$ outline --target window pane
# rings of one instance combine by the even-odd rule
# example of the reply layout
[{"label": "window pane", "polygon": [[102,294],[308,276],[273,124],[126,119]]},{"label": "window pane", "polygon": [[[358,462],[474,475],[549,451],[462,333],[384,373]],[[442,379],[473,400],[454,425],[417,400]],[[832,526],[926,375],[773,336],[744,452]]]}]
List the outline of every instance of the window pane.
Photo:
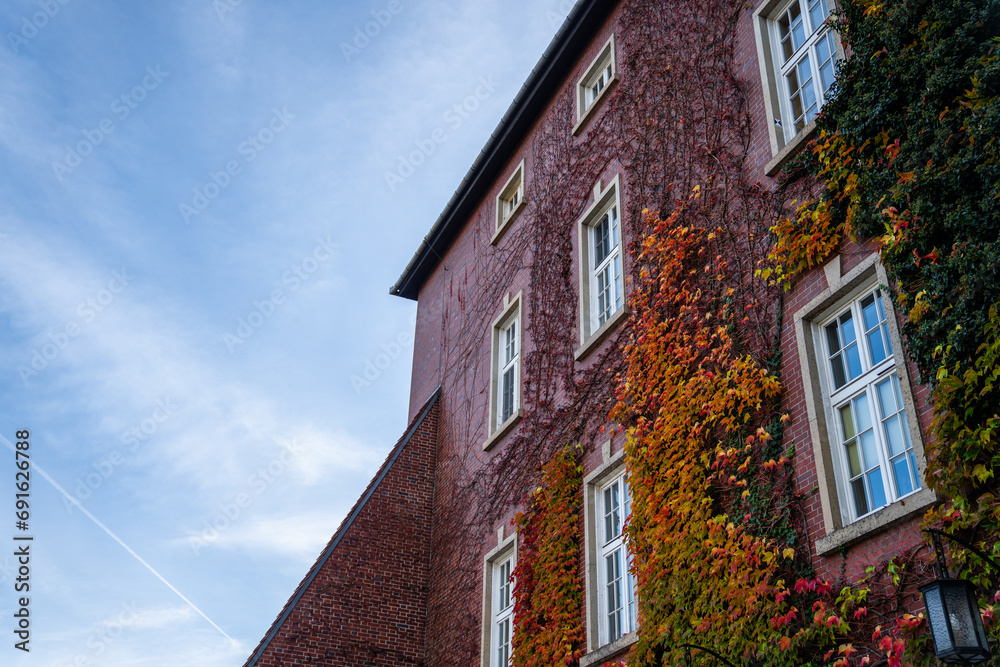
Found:
[{"label": "window pane", "polygon": [[503,361],[504,365],[509,364],[517,354],[516,344],[517,342],[516,330],[517,324],[516,320],[504,331],[505,342],[504,351],[505,353]]},{"label": "window pane", "polygon": [[850,405],[846,405],[840,409],[841,418],[845,440],[853,439],[856,434],[853,417],[851,413]]},{"label": "window pane", "polygon": [[498,638],[498,644],[497,655],[498,665],[503,666],[508,665],[510,658],[510,625],[511,619],[507,618],[498,622],[497,632]]},{"label": "window pane", "polygon": [[902,435],[899,415],[895,415],[883,423],[886,439],[888,444],[890,457],[894,457],[904,452],[905,448],[904,440]]},{"label": "window pane", "polygon": [[796,0],[789,8],[788,15],[790,19],[793,47],[796,50],[804,43],[806,35],[800,8],[798,0]]},{"label": "window pane", "polygon": [[894,374],[890,378],[892,383],[896,400],[896,404],[899,408],[903,425],[902,429],[907,450],[912,448],[912,443],[910,439],[909,429],[905,427],[906,420],[899,382],[898,375]]},{"label": "window pane", "polygon": [[835,389],[839,389],[846,384],[846,375],[842,355],[837,354],[831,361]]},{"label": "window pane", "polygon": [[853,315],[851,311],[849,311],[839,317],[841,327],[840,331],[843,341],[845,347],[856,341],[856,334],[854,324]]},{"label": "window pane", "polygon": [[872,428],[872,424],[868,398],[867,394],[863,394],[854,399],[855,414],[857,421],[857,427],[859,432],[864,432]]},{"label": "window pane", "polygon": [[616,207],[612,207],[608,214],[610,219],[611,227],[610,235],[611,237],[610,241],[612,249],[617,248],[619,240],[619,230],[617,209]]},{"label": "window pane", "polygon": [[623,500],[622,499],[623,512],[622,510],[623,519],[629,515],[630,511],[630,496],[627,482],[623,476],[622,481],[622,494]]},{"label": "window pane", "polygon": [[500,415],[500,423],[504,422],[513,415],[514,409],[514,393],[515,369],[513,366],[503,374],[502,381],[502,407]]},{"label": "window pane", "polygon": [[916,490],[922,488],[920,482],[919,478],[918,471],[915,460],[913,451],[911,450],[908,455],[910,462],[911,469],[913,472],[913,477]]},{"label": "window pane", "polygon": [[831,355],[840,350],[840,344],[837,330],[838,326],[836,320],[825,328],[829,350]]},{"label": "window pane", "polygon": [[782,48],[783,61],[787,61],[792,56],[793,52],[789,27],[789,19],[787,13],[784,13],[778,22],[779,35]]},{"label": "window pane", "polygon": [[855,418],[857,423],[864,467],[866,471],[879,466],[879,461],[875,437],[872,425],[870,409],[867,394],[862,394],[853,401]]},{"label": "window pane", "polygon": [[853,380],[861,375],[862,369],[860,354],[857,343],[855,343],[845,348],[845,352],[846,362],[849,379]]},{"label": "window pane", "polygon": [[879,463],[878,453],[877,453],[875,436],[873,430],[865,431],[860,437],[861,447],[863,453],[863,457],[866,471],[874,467],[878,467]]},{"label": "window pane", "polygon": [[614,300],[612,306],[612,312],[616,312],[621,308],[622,296],[621,284],[620,265],[620,256],[616,255],[612,262],[614,282]]},{"label": "window pane", "polygon": [[888,330],[886,323],[886,316],[881,295],[880,290],[876,290],[875,294],[877,307],[880,321],[882,322],[882,329],[888,352],[891,356],[893,352],[891,345],[891,340],[889,339]]},{"label": "window pane", "polygon": [[824,62],[821,60],[820,74],[822,90],[821,92],[824,99],[827,97],[836,77],[836,57],[834,56]]},{"label": "window pane", "polygon": [[858,422],[858,430],[862,433],[872,428],[872,415],[871,410],[868,406],[868,394],[862,394],[854,399],[854,409]]},{"label": "window pane", "polygon": [[840,345],[838,333],[838,323],[835,321],[825,327],[828,347],[832,356],[831,361],[831,369],[833,374],[834,386],[835,390],[841,388],[847,381],[844,364],[843,355],[834,354],[840,350]]},{"label": "window pane", "polygon": [[850,484],[854,498],[856,514],[859,518],[869,512],[863,480],[863,478],[859,478]]},{"label": "window pane", "polygon": [[873,294],[861,300],[861,306],[865,330],[867,331],[876,327],[879,322],[877,311],[875,305],[875,298]]},{"label": "window pane", "polygon": [[[633,631],[637,628],[636,619],[635,584],[630,568],[626,568],[626,581],[625,581],[628,617],[628,622],[627,631]],[[631,559],[628,560],[629,564],[631,564]]]},{"label": "window pane", "polygon": [[883,418],[887,417],[896,413],[898,409],[896,402],[896,398],[889,378],[877,385],[877,390],[880,410]]},{"label": "window pane", "polygon": [[871,362],[873,366],[887,358],[889,353],[886,349],[885,340],[883,335],[884,319],[881,314],[880,302],[876,304],[876,295],[872,294],[861,302],[862,311]]},{"label": "window pane", "polygon": [[812,0],[809,4],[809,12],[812,32],[817,31],[822,25],[828,15],[828,10],[826,0]]},{"label": "window pane", "polygon": [[598,325],[602,325],[611,316],[611,267],[610,264],[597,273],[596,288]]},{"label": "window pane", "polygon": [[873,366],[886,359],[888,355],[883,342],[882,334],[880,328],[876,328],[875,330],[866,334],[866,339],[868,343],[871,363]]},{"label": "window pane", "polygon": [[825,98],[835,79],[836,61],[837,63],[836,49],[833,39],[833,34],[829,33],[823,37],[817,45],[817,56],[821,78],[822,96]]},{"label": "window pane", "polygon": [[498,599],[499,611],[504,611],[511,605],[511,561],[509,560],[500,565],[499,570],[497,575],[499,591]]},{"label": "window pane", "polygon": [[800,89],[796,70],[794,67],[786,77],[789,90],[789,96],[794,123],[796,130],[800,130],[806,125],[803,121],[804,115],[804,111]]},{"label": "window pane", "polygon": [[860,475],[863,471],[860,462],[858,448],[856,440],[851,440],[847,445],[847,450],[849,466],[849,473],[852,478]]},{"label": "window pane", "polygon": [[593,227],[594,245],[594,267],[595,271],[604,261],[610,253],[611,247],[609,215],[605,214],[597,224]]},{"label": "window pane", "polygon": [[605,534],[605,543],[609,542],[618,536],[621,531],[621,522],[618,485],[617,482],[604,489]]},{"label": "window pane", "polygon": [[878,468],[866,476],[871,492],[873,509],[880,508],[887,504],[886,497],[881,472]]},{"label": "window pane", "polygon": [[798,65],[799,75],[799,80],[802,81],[802,106],[805,107],[805,121],[807,125],[815,116],[819,109],[816,103],[816,88],[813,82],[812,69],[812,65],[809,59],[808,52]]},{"label": "window pane", "polygon": [[607,584],[606,588],[607,598],[607,626],[608,642],[614,641],[621,637],[623,616],[622,601],[622,593],[621,564],[620,560],[621,550],[617,550],[606,557]]},{"label": "window pane", "polygon": [[906,456],[901,456],[891,462],[897,494],[898,498],[913,492],[911,476]]}]

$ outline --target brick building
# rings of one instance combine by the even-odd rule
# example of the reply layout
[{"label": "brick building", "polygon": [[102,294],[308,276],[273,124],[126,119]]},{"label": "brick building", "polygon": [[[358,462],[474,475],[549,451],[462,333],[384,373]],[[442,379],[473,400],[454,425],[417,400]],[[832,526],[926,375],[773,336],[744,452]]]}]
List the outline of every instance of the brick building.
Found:
[{"label": "brick building", "polygon": [[[580,442],[584,448],[579,573],[585,587],[586,647],[580,665],[600,664],[624,655],[636,639],[635,597],[621,525],[629,510],[623,451],[625,435],[607,420],[629,320],[628,296],[638,273],[635,254],[643,232],[644,209],[671,211],[700,183],[729,212],[755,211],[743,239],[745,298],[756,289],[752,276],[767,226],[802,186],[774,180],[781,168],[807,141],[844,49],[826,22],[829,0],[755,0],[751,3],[580,0],[391,292],[418,302],[408,430],[246,664],[251,665],[500,665],[509,657],[513,624],[510,576],[519,549],[513,519],[538,481],[538,470],[559,446]],[[890,283],[871,248],[846,241],[838,254],[785,292],[774,333],[782,362],[783,402],[792,419],[784,438],[795,444],[794,483],[803,494],[805,549],[819,578],[856,580],[869,566],[918,541],[917,522],[936,497],[922,481],[923,443],[931,418],[925,391],[904,356],[899,324],[881,286]]]}]

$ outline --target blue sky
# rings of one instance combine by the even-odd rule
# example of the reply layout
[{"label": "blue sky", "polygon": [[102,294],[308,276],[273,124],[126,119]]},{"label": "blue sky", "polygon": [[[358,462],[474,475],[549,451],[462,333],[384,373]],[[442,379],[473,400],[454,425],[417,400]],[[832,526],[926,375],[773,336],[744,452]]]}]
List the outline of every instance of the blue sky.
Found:
[{"label": "blue sky", "polygon": [[[0,8],[0,436],[0,516],[7,516],[0,555],[0,663],[7,665],[241,665],[405,428],[415,306],[387,292],[440,212],[564,18],[569,0],[471,2],[447,1],[192,0],[134,2],[102,0],[7,0]],[[15,461],[8,447],[18,429],[30,429],[31,481],[31,654],[14,649],[14,492]]]}]

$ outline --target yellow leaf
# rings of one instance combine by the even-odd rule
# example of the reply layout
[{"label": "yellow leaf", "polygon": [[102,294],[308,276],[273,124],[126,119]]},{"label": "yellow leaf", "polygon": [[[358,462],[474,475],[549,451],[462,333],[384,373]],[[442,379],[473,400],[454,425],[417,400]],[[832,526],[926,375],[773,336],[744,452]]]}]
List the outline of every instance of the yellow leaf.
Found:
[{"label": "yellow leaf", "polygon": [[790,560],[794,558],[795,552],[793,548],[787,548],[783,550],[782,555],[785,558]]}]

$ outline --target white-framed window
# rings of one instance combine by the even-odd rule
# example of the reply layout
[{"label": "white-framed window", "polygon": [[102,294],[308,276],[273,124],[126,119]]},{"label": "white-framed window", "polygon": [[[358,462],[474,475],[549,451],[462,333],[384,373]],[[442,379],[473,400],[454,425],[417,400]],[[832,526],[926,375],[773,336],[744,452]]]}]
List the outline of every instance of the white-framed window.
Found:
[{"label": "white-framed window", "polygon": [[780,97],[784,106],[782,117],[790,120],[790,126],[785,128],[786,140],[798,133],[818,114],[834,82],[837,59],[837,45],[835,35],[826,24],[829,13],[828,0],[793,0],[770,21],[781,76]]},{"label": "white-framed window", "polygon": [[489,424],[489,436],[483,448],[488,449],[500,438],[513,427],[522,414],[521,401],[522,319],[521,315],[522,293],[519,292],[514,298],[505,295],[504,310],[493,324],[491,350],[492,364],[490,391]]},{"label": "white-framed window", "polygon": [[507,667],[510,663],[513,646],[511,642],[514,636],[514,553],[501,562],[493,564],[493,630],[492,634],[493,642],[491,649],[493,667]]},{"label": "white-framed window", "polygon": [[486,555],[484,562],[484,589],[482,652],[481,667],[508,667],[511,663],[513,651],[514,611],[515,602],[514,593],[514,570],[517,562],[516,535],[512,535],[504,539],[499,539],[496,547]]},{"label": "white-framed window", "polygon": [[577,360],[581,359],[619,319],[625,308],[622,225],[621,221],[620,180],[618,176],[601,192],[599,182],[595,190],[595,202],[582,217],[580,222],[581,308],[581,349],[577,351]]},{"label": "white-framed window", "polygon": [[761,72],[765,86],[765,107],[768,114],[772,141],[772,151],[776,155],[796,138],[814,119],[828,98],[835,79],[837,62],[844,57],[838,36],[830,27],[829,20],[831,10],[835,8],[834,0],[771,0],[762,4],[755,13]]},{"label": "white-framed window", "polygon": [[605,98],[618,79],[616,60],[614,36],[612,35],[604,45],[598,55],[591,64],[577,83],[577,123],[572,133],[577,135],[591,115]]},{"label": "white-framed window", "polygon": [[792,314],[804,400],[793,418],[807,423],[818,484],[822,529],[813,546],[818,556],[831,556],[903,520],[918,516],[941,499],[921,481],[924,467],[923,431],[920,420],[922,393],[911,385],[910,368],[903,351],[903,342],[891,296],[885,289],[889,278],[875,251],[844,266],[840,255],[834,255],[821,267],[826,284]]},{"label": "white-framed window", "polygon": [[884,291],[878,286],[865,290],[819,324],[818,331],[824,371],[824,402],[828,404],[830,440],[841,467],[841,505],[851,521],[855,521],[920,490],[921,484],[897,367],[898,346],[893,345],[889,330]]},{"label": "white-framed window", "polygon": [[598,541],[597,576],[597,587],[599,630],[599,642],[601,646],[611,643],[636,630],[636,607],[635,582],[631,572],[631,562],[624,536],[625,521],[631,511],[626,474],[622,472],[597,488],[596,532]]},{"label": "white-framed window", "polygon": [[515,169],[497,197],[496,225],[494,234],[491,240],[491,244],[497,243],[503,234],[526,205],[524,190],[524,160],[522,160]]}]

